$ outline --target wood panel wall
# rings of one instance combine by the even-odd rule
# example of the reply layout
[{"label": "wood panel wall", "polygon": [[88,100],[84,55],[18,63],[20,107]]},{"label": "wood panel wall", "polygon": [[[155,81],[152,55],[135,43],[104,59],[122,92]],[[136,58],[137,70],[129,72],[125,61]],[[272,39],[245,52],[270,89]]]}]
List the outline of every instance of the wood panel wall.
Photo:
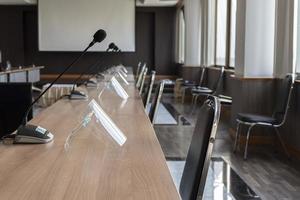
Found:
[{"label": "wood panel wall", "polygon": [[[230,109],[230,117],[229,121],[231,128],[229,132],[233,135],[236,128],[236,118],[237,114],[242,112],[249,113],[267,115],[271,116],[272,115],[276,100],[278,96],[277,92],[282,81],[278,79],[255,79],[237,78],[233,76],[234,71],[226,69],[220,92],[218,93],[233,97],[233,103]],[[284,126],[280,128],[280,132],[290,152],[296,159],[300,160],[300,83],[296,81],[291,101],[290,108],[286,122]],[[274,141],[274,133],[272,129],[264,128],[254,128],[252,140],[255,144],[269,144]],[[205,76],[206,85],[210,87],[214,84],[218,76],[218,69],[213,67],[209,67]],[[193,68],[185,68],[185,72],[179,75],[184,75],[185,79],[195,80],[199,80],[200,74],[198,72],[198,78],[195,74],[201,69],[197,69]],[[242,129],[243,133],[246,134],[245,129]]]}]

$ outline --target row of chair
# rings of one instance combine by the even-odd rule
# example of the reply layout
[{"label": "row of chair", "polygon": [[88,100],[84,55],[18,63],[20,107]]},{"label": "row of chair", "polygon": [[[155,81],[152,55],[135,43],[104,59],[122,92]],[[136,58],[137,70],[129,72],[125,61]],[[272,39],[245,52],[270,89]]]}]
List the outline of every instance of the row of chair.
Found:
[{"label": "row of chair", "polygon": [[209,95],[218,96],[221,103],[222,104],[227,104],[231,105],[232,101],[231,97],[226,96],[219,93],[221,89],[223,79],[225,70],[225,66],[221,66],[219,70],[218,78],[216,80],[212,86],[213,87],[205,86],[205,84],[204,77],[208,68],[202,66],[201,73],[199,84],[192,83],[188,82],[184,82],[181,88],[182,98],[182,103],[184,103],[187,91],[191,91],[192,99],[192,106],[196,106],[199,97],[201,96],[205,96]]},{"label": "row of chair", "polygon": [[[287,149],[283,141],[279,132],[279,128],[284,125],[285,121],[286,121],[295,79],[294,75],[288,74],[284,79],[279,90],[277,95],[275,108],[272,116],[267,116],[249,113],[238,113],[236,121],[237,121],[237,125],[233,151],[236,152],[239,143],[241,132],[240,130],[242,125],[247,127],[246,140],[244,151],[244,159],[247,159],[248,152],[248,148],[251,132],[254,127],[262,126],[263,127],[270,127],[274,129],[277,137],[287,156],[289,156]],[[192,98],[192,103],[195,107],[199,96],[203,95],[207,96],[208,95],[218,96],[221,104],[231,104],[232,100],[225,96],[219,94],[221,83],[223,81],[224,71],[224,67],[221,67],[219,71],[219,75],[212,88],[204,87],[204,76],[206,68],[203,67],[201,72],[200,81],[198,85],[188,82],[183,84],[182,90],[182,94],[183,102],[185,97],[186,91],[191,90]]]},{"label": "row of chair", "polygon": [[[203,195],[207,175],[212,151],[219,122],[221,106],[219,98],[211,95],[210,94],[200,109],[198,117],[189,149],[179,189],[180,194],[183,200],[195,200]],[[142,95],[143,101],[146,107],[148,101],[149,103],[155,79],[155,72],[152,71],[147,88],[143,93],[143,81],[144,83],[147,70],[145,63],[142,67],[140,63],[139,65],[136,78],[136,85]],[[164,81],[160,81],[156,89],[151,105],[149,113],[149,117],[152,123],[154,121],[157,109],[160,102],[164,87]]]},{"label": "row of chair", "polygon": [[[150,74],[149,82],[145,85],[145,80],[147,75],[148,69],[146,63],[142,65],[143,64],[139,62],[136,75],[136,87],[139,91],[139,93],[142,97],[143,103],[146,109],[149,104],[151,99],[151,97],[155,80],[156,73],[153,69]],[[150,108],[148,115],[150,120],[153,125],[154,123],[158,109],[160,103],[164,88],[164,81],[160,81],[157,87],[153,98],[151,103]]]}]

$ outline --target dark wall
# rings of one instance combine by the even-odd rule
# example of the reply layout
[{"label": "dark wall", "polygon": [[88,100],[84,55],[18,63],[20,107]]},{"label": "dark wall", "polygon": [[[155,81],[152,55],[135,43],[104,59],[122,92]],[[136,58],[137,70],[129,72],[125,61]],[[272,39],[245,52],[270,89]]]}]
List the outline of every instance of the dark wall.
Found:
[{"label": "dark wall", "polygon": [[14,65],[22,65],[24,62],[24,55],[23,24],[23,20],[22,16],[23,10],[21,7],[16,7],[8,6],[4,8],[4,7],[0,6],[0,25],[1,29],[0,34],[0,49],[2,52],[2,62],[4,62],[8,60],[12,61]]},{"label": "dark wall", "polygon": [[[156,70],[159,75],[172,75],[177,74],[174,65],[174,43],[175,21],[176,8],[136,8],[136,52],[109,53],[89,53],[72,69],[67,73],[80,73],[83,67],[89,66],[103,56],[103,66],[108,66],[121,63],[135,67],[139,61],[147,62],[149,67]],[[37,6],[0,6],[0,24],[1,28],[0,35],[0,50],[2,51],[3,61],[10,60],[13,66],[24,65],[29,65],[33,64],[47,66],[42,72],[44,74],[53,74],[61,72],[65,66],[69,64],[80,53],[76,52],[39,52],[38,47],[38,27]]]}]

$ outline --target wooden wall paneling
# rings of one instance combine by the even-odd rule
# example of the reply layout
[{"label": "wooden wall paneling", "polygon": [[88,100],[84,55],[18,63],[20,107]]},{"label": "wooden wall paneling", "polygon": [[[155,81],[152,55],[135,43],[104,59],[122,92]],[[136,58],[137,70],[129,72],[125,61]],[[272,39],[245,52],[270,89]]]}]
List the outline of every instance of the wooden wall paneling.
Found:
[{"label": "wooden wall paneling", "polygon": [[0,34],[0,49],[2,53],[2,66],[6,65],[6,61],[9,60],[10,61],[12,65],[17,66],[23,65],[24,61],[23,33],[23,26],[22,22],[23,20],[22,11],[21,13],[22,8],[19,6],[10,6],[4,7],[0,6],[0,25],[1,29]]},{"label": "wooden wall paneling", "polygon": [[[176,73],[176,69],[174,59],[175,61],[175,26],[176,12],[176,8],[165,8],[165,9],[157,11],[155,15],[155,25],[156,23],[155,30],[155,68],[158,74],[167,75],[175,75]],[[161,66],[166,66],[164,67]]]},{"label": "wooden wall paneling", "polygon": [[[249,113],[266,115],[270,116],[272,115],[275,101],[275,79],[270,79],[264,80],[266,79],[258,80],[259,79],[251,80],[252,79],[246,80],[234,78],[233,83],[232,95],[233,101],[231,113],[231,128],[235,130],[236,128],[236,119],[238,113]],[[271,131],[264,128],[253,128],[253,135],[271,134],[265,131]],[[242,129],[243,133],[245,133],[245,129]]]},{"label": "wooden wall paneling", "polygon": [[200,80],[201,72],[202,68],[200,66],[198,67],[182,66],[181,68],[180,66],[179,73],[179,77],[181,77],[185,80],[189,80],[194,82],[198,84]]},{"label": "wooden wall paneling", "polygon": [[[296,149],[300,150],[300,122],[300,108],[299,104],[300,98],[300,84],[296,83],[294,88],[293,93],[290,104],[290,108],[288,114],[286,122],[282,128],[280,128],[280,133],[281,131],[282,136],[289,146],[291,146]],[[280,80],[277,81],[277,86],[279,86],[280,82]]]}]

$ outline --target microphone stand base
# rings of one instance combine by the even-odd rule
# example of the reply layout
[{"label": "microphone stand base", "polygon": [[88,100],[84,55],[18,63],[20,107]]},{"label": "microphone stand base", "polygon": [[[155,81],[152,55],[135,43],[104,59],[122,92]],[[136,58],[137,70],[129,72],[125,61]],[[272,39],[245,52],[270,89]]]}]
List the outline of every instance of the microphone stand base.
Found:
[{"label": "microphone stand base", "polygon": [[15,135],[14,142],[12,143],[18,144],[16,143],[31,144],[42,144],[46,143],[51,142],[54,138],[53,134],[44,128],[42,128],[42,127],[29,124],[25,124],[27,125],[21,125],[18,129]]},{"label": "microphone stand base", "polygon": [[97,81],[92,79],[91,79],[87,81],[86,84],[87,87],[93,88],[97,87]]},{"label": "microphone stand base", "polygon": [[73,90],[70,95],[69,98],[71,100],[87,100],[88,98],[88,96],[84,93],[80,91],[74,90]]}]

